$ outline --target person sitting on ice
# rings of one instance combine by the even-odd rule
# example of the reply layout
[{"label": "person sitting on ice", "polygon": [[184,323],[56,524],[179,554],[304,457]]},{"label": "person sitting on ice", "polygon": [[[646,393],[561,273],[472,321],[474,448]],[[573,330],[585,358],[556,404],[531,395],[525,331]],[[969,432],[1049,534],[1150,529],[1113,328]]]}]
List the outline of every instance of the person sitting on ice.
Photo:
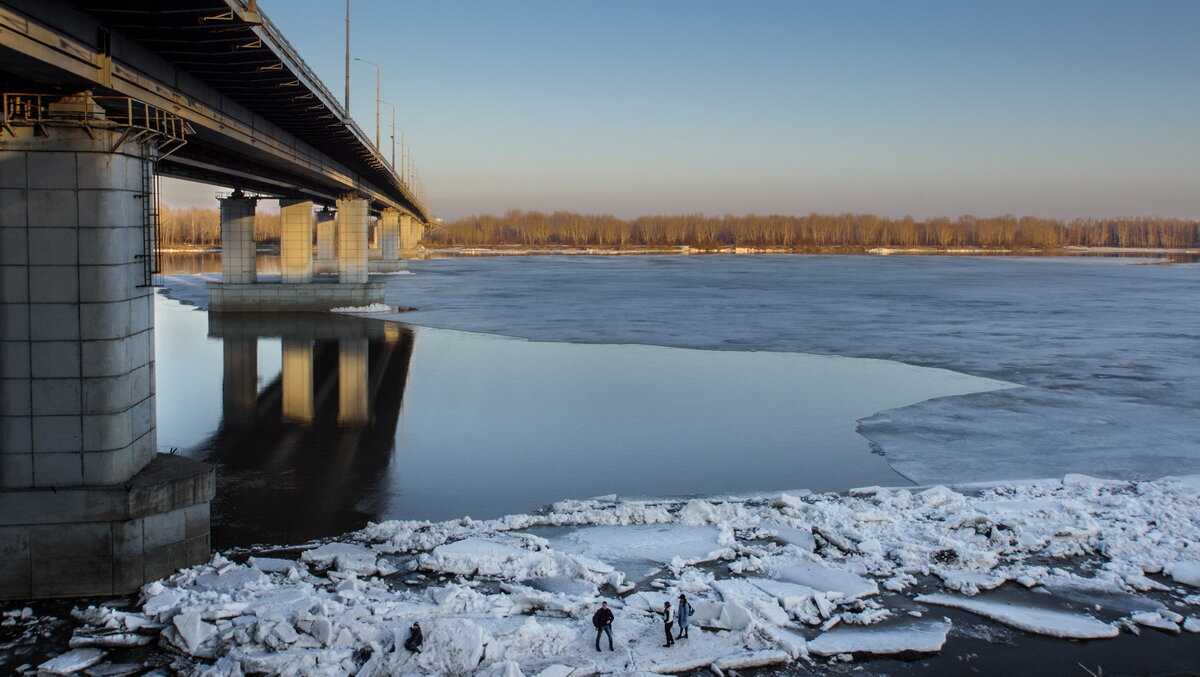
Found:
[{"label": "person sitting on ice", "polygon": [[677,611],[679,627],[679,633],[677,639],[688,638],[688,630],[690,623],[690,618],[694,612],[693,608],[687,600],[685,594],[681,593],[678,598],[678,606]]},{"label": "person sitting on ice", "polygon": [[423,634],[420,626],[418,622],[414,622],[410,628],[409,636],[404,643],[404,647],[411,652],[420,653],[420,647],[423,641]]},{"label": "person sitting on ice", "polygon": [[610,651],[614,651],[613,642],[613,637],[611,627],[614,620],[614,615],[607,605],[607,601],[603,601],[600,608],[594,614],[592,620],[596,630],[596,639],[595,643],[596,651],[601,651],[600,643],[601,633],[607,634]]}]

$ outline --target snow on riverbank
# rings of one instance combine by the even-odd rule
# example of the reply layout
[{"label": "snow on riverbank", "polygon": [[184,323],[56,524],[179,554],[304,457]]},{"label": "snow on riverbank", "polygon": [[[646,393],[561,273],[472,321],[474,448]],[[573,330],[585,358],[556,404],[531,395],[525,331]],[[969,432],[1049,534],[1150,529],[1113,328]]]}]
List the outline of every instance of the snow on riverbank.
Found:
[{"label": "snow on riverbank", "polygon": [[[922,490],[868,488],[847,494],[787,495],[680,501],[598,499],[560,502],[540,513],[486,521],[384,522],[304,550],[298,561],[255,556],[242,565],[221,557],[144,587],[139,611],[80,610],[82,645],[104,647],[103,639],[162,627],[162,644],[195,662],[194,674],[384,675],[417,673],[550,676],[644,671],[665,674],[712,666],[714,671],[795,661],[846,660],[854,653],[937,652],[955,629],[937,613],[940,605],[959,607],[1022,630],[1064,637],[1107,637],[1141,626],[1175,631],[1200,631],[1200,594],[1195,576],[1200,558],[1200,475],[1131,483],[1078,476],[960,491],[940,486]],[[666,649],[657,610],[684,592],[696,610],[690,637]],[[590,616],[604,598],[616,612],[614,650],[595,651]],[[413,621],[422,623],[426,639],[423,653],[413,655],[401,646]],[[633,558],[659,564],[632,574],[619,565]],[[1009,581],[1005,600],[983,591]]]}]

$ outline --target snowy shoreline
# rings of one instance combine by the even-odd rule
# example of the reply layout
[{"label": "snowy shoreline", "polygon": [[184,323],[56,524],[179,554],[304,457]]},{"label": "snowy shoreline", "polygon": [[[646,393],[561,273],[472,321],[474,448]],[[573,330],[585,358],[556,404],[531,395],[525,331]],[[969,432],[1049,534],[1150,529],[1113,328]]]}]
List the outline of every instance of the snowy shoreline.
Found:
[{"label": "snowy shoreline", "polygon": [[[941,485],[922,490],[866,488],[843,494],[786,493],[751,497],[650,501],[621,500],[614,496],[559,502],[541,512],[485,521],[383,522],[320,544],[302,546],[297,560],[251,556],[241,565],[222,556],[144,587],[138,611],[92,608],[75,612],[83,622],[71,646],[111,647],[161,631],[160,643],[191,663],[190,674],[377,675],[407,674],[556,675],[649,672],[668,675],[711,666],[714,673],[762,665],[852,660],[854,655],[939,651],[956,629],[941,611],[953,606],[1023,631],[1064,638],[1105,638],[1149,628],[1175,633],[1200,630],[1200,475],[1128,483],[1071,474],[1062,480],[1042,480],[957,491]],[[683,591],[697,610],[690,638],[663,649],[657,610]],[[603,598],[616,610],[617,651],[596,653],[589,618]],[[401,646],[413,621],[426,628],[424,652],[412,655]]]}]

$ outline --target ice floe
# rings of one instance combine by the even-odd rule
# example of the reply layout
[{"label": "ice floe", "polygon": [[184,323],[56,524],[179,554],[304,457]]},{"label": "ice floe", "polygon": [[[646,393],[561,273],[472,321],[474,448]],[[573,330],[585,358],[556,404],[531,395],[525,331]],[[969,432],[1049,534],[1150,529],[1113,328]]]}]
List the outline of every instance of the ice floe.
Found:
[{"label": "ice floe", "polygon": [[[871,488],[844,494],[788,494],[683,500],[619,500],[613,497],[559,502],[540,512],[485,521],[387,522],[301,549],[298,560],[252,555],[242,564],[223,556],[143,587],[139,609],[124,611],[95,607],[79,610],[78,651],[93,651],[158,634],[164,647],[193,662],[195,675],[254,673],[309,675],[478,674],[502,676],[653,672],[668,675],[706,667],[715,673],[822,657],[940,651],[956,634],[951,622],[924,617],[938,607],[955,607],[1027,632],[1077,639],[1101,639],[1149,627],[1174,633],[1200,631],[1199,598],[1188,582],[1200,532],[1200,484],[1192,477],[1129,483],[1076,477],[981,487]],[[664,648],[661,610],[683,593],[695,610],[689,637]],[[602,599],[615,613],[613,650],[603,637],[598,651],[590,618]],[[403,647],[413,622],[420,622],[426,638],[420,654]],[[629,579],[630,561],[641,567],[641,578]],[[71,662],[99,654],[72,654]]]},{"label": "ice floe", "polygon": [[1113,637],[1119,634],[1119,629],[1115,624],[1106,623],[1085,615],[1007,602],[963,597],[941,593],[917,596],[915,601],[966,610],[1025,631],[1062,638],[1081,639],[1092,639]]},{"label": "ice floe", "polygon": [[893,654],[909,652],[927,653],[941,651],[952,625],[948,620],[911,622],[887,627],[863,627],[843,626],[824,633],[807,644],[811,653],[822,656],[831,656],[850,653]]}]

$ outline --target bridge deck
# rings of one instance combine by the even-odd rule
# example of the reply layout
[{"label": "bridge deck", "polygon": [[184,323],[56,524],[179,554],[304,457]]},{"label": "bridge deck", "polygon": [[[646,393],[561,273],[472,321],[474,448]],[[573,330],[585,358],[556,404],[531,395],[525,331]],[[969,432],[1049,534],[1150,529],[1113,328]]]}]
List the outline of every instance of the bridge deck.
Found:
[{"label": "bridge deck", "polygon": [[133,0],[0,0],[0,85],[9,90],[49,85],[67,90],[74,86],[129,96],[179,114],[197,130],[187,145],[162,163],[159,173],[243,187],[272,194],[304,195],[329,204],[341,191],[356,190],[370,196],[375,208],[396,207],[428,222],[427,209],[421,196],[399,176],[271,22],[243,0],[178,0],[162,4]]}]

